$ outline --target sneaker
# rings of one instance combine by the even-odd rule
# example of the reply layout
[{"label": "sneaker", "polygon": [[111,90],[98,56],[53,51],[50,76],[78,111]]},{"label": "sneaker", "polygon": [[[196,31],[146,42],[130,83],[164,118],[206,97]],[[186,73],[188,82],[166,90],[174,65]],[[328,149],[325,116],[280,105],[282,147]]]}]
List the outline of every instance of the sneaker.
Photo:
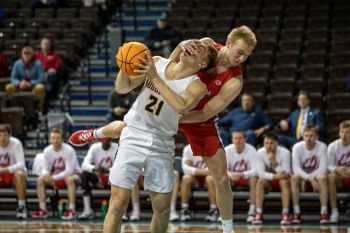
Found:
[{"label": "sneaker", "polygon": [[297,224],[301,223],[301,214],[299,213],[295,213],[294,215],[293,213],[292,222],[292,223]]},{"label": "sneaker", "polygon": [[72,209],[68,209],[61,218],[63,220],[71,220],[75,219],[75,213]]},{"label": "sneaker", "polygon": [[16,214],[17,219],[27,219],[27,209],[25,208],[26,207],[21,205],[17,207],[17,216]]},{"label": "sneaker", "polygon": [[179,220],[179,216],[176,211],[171,211],[169,221],[178,221]]},{"label": "sneaker", "polygon": [[96,129],[88,129],[86,130],[80,130],[75,132],[70,136],[69,140],[72,145],[77,146],[83,146],[87,144],[91,143],[95,141],[104,142],[108,140],[110,138],[101,138],[97,139],[94,137],[94,133]]},{"label": "sneaker", "polygon": [[251,223],[252,223],[252,222],[254,219],[255,214],[253,213],[248,213],[248,218],[247,216],[246,222]]},{"label": "sneaker", "polygon": [[320,222],[321,224],[325,224],[329,223],[329,215],[325,213],[324,214],[320,214]]},{"label": "sneaker", "polygon": [[210,222],[217,222],[218,220],[219,214],[217,209],[215,208],[211,208],[208,213],[208,214],[205,218],[204,220]]},{"label": "sneaker", "polygon": [[37,209],[34,213],[33,215],[32,213],[32,218],[37,219],[46,219],[48,216],[48,211],[44,209],[39,209],[41,208]]},{"label": "sneaker", "polygon": [[87,211],[83,211],[78,217],[79,220],[86,220],[90,219],[89,220],[93,219],[95,215],[93,210],[85,210]]},{"label": "sneaker", "polygon": [[262,213],[256,213],[254,218],[252,222],[254,224],[262,224],[263,220],[263,216]]},{"label": "sneaker", "polygon": [[339,221],[339,212],[332,212],[331,216],[330,217],[330,222],[333,223],[338,223]]},{"label": "sneaker", "polygon": [[128,221],[129,219],[129,218],[127,214],[126,212],[122,217],[123,222],[124,221]]},{"label": "sneaker", "polygon": [[291,221],[288,213],[282,213],[281,218],[280,224],[281,223],[283,225],[291,224]]},{"label": "sneaker", "polygon": [[183,221],[190,221],[192,219],[190,210],[187,208],[181,210],[180,220]]},{"label": "sneaker", "polygon": [[136,211],[132,211],[131,215],[130,216],[130,221],[140,221],[140,213]]}]

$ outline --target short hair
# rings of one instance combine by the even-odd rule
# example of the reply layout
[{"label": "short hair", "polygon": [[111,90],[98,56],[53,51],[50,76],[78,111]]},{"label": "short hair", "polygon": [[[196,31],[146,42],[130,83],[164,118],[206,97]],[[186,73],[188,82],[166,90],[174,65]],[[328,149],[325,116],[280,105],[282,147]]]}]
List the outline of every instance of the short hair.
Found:
[{"label": "short hair", "polygon": [[10,124],[0,124],[0,132],[6,132],[11,135],[12,133],[12,129]]},{"label": "short hair", "polygon": [[254,95],[248,92],[244,92],[241,94],[241,98],[242,100],[243,96],[250,96],[255,102],[255,98]]},{"label": "short hair", "polygon": [[267,131],[269,132],[264,133],[263,138],[266,139],[271,139],[275,141],[278,141],[278,136],[275,132],[271,131]]},{"label": "short hair", "polygon": [[218,51],[215,49],[216,48],[210,45],[207,46],[209,52],[208,55],[207,60],[208,58],[207,62],[207,66],[204,68],[199,71],[204,71],[209,69],[215,66],[217,57],[218,55]]},{"label": "short hair", "polygon": [[245,139],[246,137],[246,132],[243,130],[235,130],[233,131],[232,131],[231,135],[233,135],[235,133],[241,133],[244,137]]},{"label": "short hair", "polygon": [[238,39],[242,39],[251,49],[254,49],[256,45],[257,42],[256,37],[252,30],[248,27],[244,25],[244,26],[237,27],[231,30],[227,37],[227,42],[235,43]]},{"label": "short hair", "polygon": [[297,95],[298,99],[300,95],[305,95],[310,101],[310,96],[308,92],[304,90],[300,90]]},{"label": "short hair", "polygon": [[64,137],[64,135],[61,129],[55,127],[51,129],[50,134],[52,133],[56,133],[60,134],[63,139]]},{"label": "short hair", "polygon": [[310,125],[306,125],[304,128],[304,132],[308,131],[312,131],[316,133],[317,135],[318,133],[318,127],[317,126],[313,124],[308,124]]},{"label": "short hair", "polygon": [[350,128],[350,120],[344,120],[346,121],[342,121],[339,125],[339,129]]}]

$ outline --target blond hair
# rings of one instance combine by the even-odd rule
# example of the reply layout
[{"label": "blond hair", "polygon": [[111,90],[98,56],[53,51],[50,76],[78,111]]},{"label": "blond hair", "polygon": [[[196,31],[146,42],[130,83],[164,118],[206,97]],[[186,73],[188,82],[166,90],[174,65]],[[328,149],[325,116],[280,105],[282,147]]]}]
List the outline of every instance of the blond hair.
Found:
[{"label": "blond hair", "polygon": [[350,128],[350,120],[344,120],[346,121],[342,121],[339,125],[340,130],[341,129]]},{"label": "blond hair", "polygon": [[225,43],[231,43],[233,44],[239,39],[243,40],[251,49],[254,49],[256,45],[257,42],[256,37],[252,30],[249,27],[245,26],[241,26],[231,30],[227,37],[227,42]]}]

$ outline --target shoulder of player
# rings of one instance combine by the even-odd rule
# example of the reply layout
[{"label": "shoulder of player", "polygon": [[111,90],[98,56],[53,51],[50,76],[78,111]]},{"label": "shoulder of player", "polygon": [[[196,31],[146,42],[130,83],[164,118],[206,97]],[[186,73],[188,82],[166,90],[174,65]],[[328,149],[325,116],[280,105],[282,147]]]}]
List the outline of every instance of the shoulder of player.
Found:
[{"label": "shoulder of player", "polygon": [[281,151],[282,154],[286,154],[290,155],[290,151],[288,149],[281,146],[276,147]]},{"label": "shoulder of player", "polygon": [[18,145],[22,146],[22,142],[17,138],[11,136],[10,139],[10,144],[12,144],[16,146],[17,145]]}]

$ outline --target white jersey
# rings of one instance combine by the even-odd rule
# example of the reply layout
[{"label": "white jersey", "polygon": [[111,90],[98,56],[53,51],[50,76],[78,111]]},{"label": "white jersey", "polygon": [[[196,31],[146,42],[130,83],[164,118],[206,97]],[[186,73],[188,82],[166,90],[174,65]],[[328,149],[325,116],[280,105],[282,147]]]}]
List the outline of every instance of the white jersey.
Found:
[{"label": "white jersey", "polygon": [[338,139],[329,144],[327,151],[328,161],[328,167],[329,171],[333,172],[334,171],[336,167],[341,166],[350,167],[350,145],[344,146],[342,143],[341,139]]},{"label": "white jersey", "polygon": [[311,150],[307,149],[304,140],[293,145],[292,154],[293,173],[301,176],[305,181],[309,177],[315,177],[327,171],[327,148],[326,144],[320,141],[316,141],[315,147]]},{"label": "white jersey", "polygon": [[26,171],[25,161],[23,147],[21,141],[16,138],[12,137],[10,137],[9,144],[5,147],[0,147],[0,168],[3,167],[7,167],[10,173],[12,173],[18,170],[21,170]]},{"label": "white jersey", "polygon": [[[164,139],[169,139],[178,132],[179,114],[171,108],[171,106],[166,102],[150,79],[146,79],[144,86],[128,113],[125,115],[124,120],[127,124],[127,127],[137,128],[137,129],[155,134]],[[159,76],[174,92],[180,95],[184,92],[192,80],[200,79],[195,75],[179,80],[167,80],[165,73],[166,68],[171,61],[170,59],[160,58],[155,65]]]},{"label": "white jersey", "polygon": [[245,178],[249,178],[257,175],[257,173],[255,169],[254,168],[254,160],[257,159],[257,153],[255,148],[251,145],[247,143],[245,143],[245,145],[244,150],[240,153],[237,152],[234,144],[231,144],[225,147],[228,171],[235,172],[243,172]]},{"label": "white jersey", "polygon": [[111,142],[111,147],[107,150],[102,149],[102,144],[103,143],[99,142],[97,143],[92,144],[87,153],[82,164],[82,169],[85,171],[92,172],[95,167],[97,170],[101,167],[102,167],[109,170],[112,167],[115,156],[118,148],[118,144],[116,143]]},{"label": "white jersey", "polygon": [[42,175],[53,174],[53,180],[60,180],[72,175],[75,173],[80,173],[81,171],[74,148],[66,143],[62,143],[62,147],[59,151],[55,151],[53,145],[47,146],[44,150],[44,166],[42,171]]},{"label": "white jersey", "polygon": [[186,161],[190,161],[192,163],[192,167],[193,167],[197,168],[202,169],[206,168],[206,165],[204,161],[201,156],[193,156],[193,151],[192,153],[191,147],[190,145],[186,145],[183,150],[182,160],[182,164],[183,170],[187,170],[183,168],[190,165],[185,164]]},{"label": "white jersey", "polygon": [[291,158],[289,150],[283,147],[279,146],[277,146],[276,151],[276,156],[275,154],[277,164],[278,165],[274,168],[271,167],[267,152],[265,148],[261,148],[257,151],[258,157],[256,161],[256,169],[260,178],[268,180],[272,180],[275,173],[279,173],[283,172],[287,173],[291,173],[291,167],[290,162]]}]

